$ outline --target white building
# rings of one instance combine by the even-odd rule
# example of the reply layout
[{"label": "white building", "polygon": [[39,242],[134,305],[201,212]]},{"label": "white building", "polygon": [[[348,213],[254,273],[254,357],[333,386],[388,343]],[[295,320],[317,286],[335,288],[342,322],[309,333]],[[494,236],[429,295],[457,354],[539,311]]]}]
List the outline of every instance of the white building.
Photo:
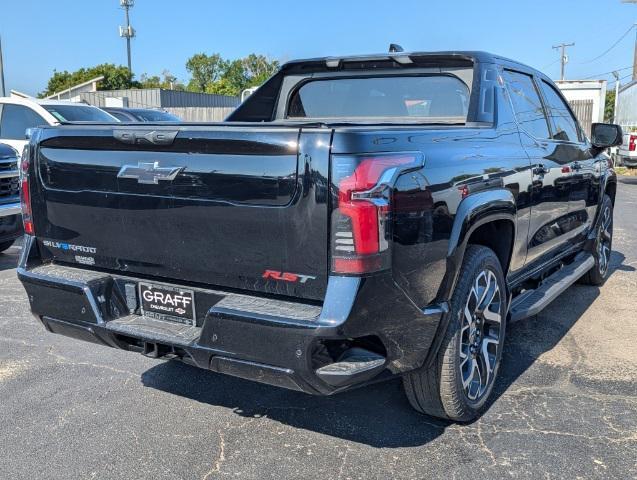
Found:
[{"label": "white building", "polygon": [[587,135],[590,135],[591,127],[591,123],[604,122],[604,115],[607,84],[607,80],[559,80],[555,82],[560,89],[578,118]]},{"label": "white building", "polygon": [[617,102],[616,122],[626,131],[632,131],[637,125],[637,81],[631,81],[630,83],[620,86]]}]

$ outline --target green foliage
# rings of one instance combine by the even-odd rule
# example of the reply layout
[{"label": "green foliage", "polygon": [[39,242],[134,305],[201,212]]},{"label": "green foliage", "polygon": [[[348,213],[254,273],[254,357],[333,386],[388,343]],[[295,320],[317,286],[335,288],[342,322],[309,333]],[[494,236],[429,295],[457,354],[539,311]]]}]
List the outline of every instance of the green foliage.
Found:
[{"label": "green foliage", "polygon": [[98,90],[110,90],[132,88],[158,88],[236,96],[246,89],[260,85],[276,72],[280,65],[278,61],[269,59],[263,55],[251,54],[242,59],[227,60],[217,53],[210,54],[198,53],[189,58],[186,63],[186,68],[192,77],[186,86],[167,70],[164,70],[161,75],[142,74],[139,81],[135,81],[126,67],[112,64],[103,64],[88,68],[82,68],[73,72],[65,71],[61,72],[55,71],[48,82],[46,90],[40,93],[41,98],[64,90],[101,75],[105,77],[98,85]]},{"label": "green foliage", "polygon": [[201,52],[188,59],[186,67],[193,77],[186,88],[190,91],[210,93],[235,96],[239,95],[244,89],[260,85],[279,69],[279,61],[271,60],[262,55],[251,54],[244,58],[233,60],[225,60],[218,54],[207,55]]},{"label": "green foliage", "polygon": [[101,75],[106,77],[98,83],[99,90],[110,90],[130,88],[138,86],[138,82],[133,81],[131,76],[127,67],[104,63],[90,68],[81,68],[73,72],[63,71],[61,72],[55,71],[49,80],[45,91],[38,94],[41,98],[64,90],[76,85],[92,79]]},{"label": "green foliage", "polygon": [[608,90],[606,94],[604,114],[604,120],[607,122],[612,122],[614,115],[615,94],[615,90]]},{"label": "green foliage", "polygon": [[200,53],[194,55],[186,61],[186,68],[192,77],[188,85],[187,90],[195,92],[206,92],[207,88],[215,82],[219,80],[227,68],[227,62],[223,60],[219,54],[208,55],[204,53]]},{"label": "green foliage", "polygon": [[185,88],[183,84],[173,75],[168,70],[164,70],[161,77],[157,75],[151,76],[145,73],[141,75],[139,83],[139,88],[157,88],[177,90],[184,90]]}]

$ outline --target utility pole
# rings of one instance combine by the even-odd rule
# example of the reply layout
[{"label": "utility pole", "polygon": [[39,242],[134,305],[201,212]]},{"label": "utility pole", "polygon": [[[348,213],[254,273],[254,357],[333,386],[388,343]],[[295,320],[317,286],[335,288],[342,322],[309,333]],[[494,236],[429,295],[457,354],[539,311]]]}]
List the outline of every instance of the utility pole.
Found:
[{"label": "utility pole", "polygon": [[[635,41],[633,59],[633,66],[632,81],[637,80],[637,28],[636,30]],[[637,0],[622,0],[622,3],[628,3],[637,4]],[[637,23],[635,23],[634,26],[637,26]]]},{"label": "utility pole", "polygon": [[127,44],[127,52],[128,68],[131,78],[133,74],[131,64],[131,38],[135,37],[135,30],[131,27],[130,23],[129,14],[129,9],[134,6],[134,0],[120,0],[120,5],[125,11],[125,16],[126,26],[119,26],[120,37],[126,38]]},{"label": "utility pole", "polygon": [[[637,28],[636,30],[635,43],[634,50],[633,63],[633,67],[632,80],[637,80]],[[633,25],[637,25],[637,23]]]},{"label": "utility pole", "polygon": [[5,96],[6,96],[5,84],[4,73],[4,68],[2,50],[2,46],[1,37],[0,40],[0,96],[4,97]]},{"label": "utility pole", "polygon": [[570,47],[575,45],[575,43],[570,43],[568,44],[562,43],[551,48],[556,49],[560,49],[561,51],[561,58],[560,56],[561,67],[560,80],[564,80],[565,78],[565,64],[568,63],[568,58],[566,54],[566,47]]}]

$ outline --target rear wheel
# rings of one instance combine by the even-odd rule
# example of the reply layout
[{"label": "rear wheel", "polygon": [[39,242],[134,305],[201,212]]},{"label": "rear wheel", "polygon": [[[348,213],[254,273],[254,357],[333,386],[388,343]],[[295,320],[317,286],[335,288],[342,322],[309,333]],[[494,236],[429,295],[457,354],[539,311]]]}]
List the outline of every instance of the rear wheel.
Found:
[{"label": "rear wheel", "polygon": [[468,421],[477,417],[487,402],[499,370],[505,333],[506,293],[503,273],[498,258],[492,250],[483,246],[471,245],[467,249],[456,287],[450,303],[447,331],[436,357],[429,367],[423,367],[405,375],[403,382],[410,403],[418,411],[437,417],[459,421]]},{"label": "rear wheel", "polygon": [[9,242],[4,242],[0,243],[0,253],[2,253],[13,245],[14,241],[7,241]]},{"label": "rear wheel", "polygon": [[612,201],[609,196],[605,194],[603,198],[601,206],[593,255],[595,260],[595,264],[593,268],[582,277],[582,283],[597,286],[602,285],[608,277],[612,247],[613,223],[613,208]]}]

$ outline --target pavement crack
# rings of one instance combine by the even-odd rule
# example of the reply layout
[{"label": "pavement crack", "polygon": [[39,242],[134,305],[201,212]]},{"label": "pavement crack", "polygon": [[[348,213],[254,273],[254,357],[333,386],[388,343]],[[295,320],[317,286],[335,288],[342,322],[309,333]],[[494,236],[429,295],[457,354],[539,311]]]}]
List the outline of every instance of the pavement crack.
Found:
[{"label": "pavement crack", "polygon": [[219,473],[223,464],[225,461],[225,440],[223,434],[221,430],[218,431],[219,439],[219,454],[211,470],[208,471],[201,480],[209,480],[215,473]]},{"label": "pavement crack", "polygon": [[342,459],[341,464],[339,468],[338,479],[342,479],[343,474],[345,466],[346,466],[349,454],[350,448],[349,446],[346,446],[342,456]]}]

